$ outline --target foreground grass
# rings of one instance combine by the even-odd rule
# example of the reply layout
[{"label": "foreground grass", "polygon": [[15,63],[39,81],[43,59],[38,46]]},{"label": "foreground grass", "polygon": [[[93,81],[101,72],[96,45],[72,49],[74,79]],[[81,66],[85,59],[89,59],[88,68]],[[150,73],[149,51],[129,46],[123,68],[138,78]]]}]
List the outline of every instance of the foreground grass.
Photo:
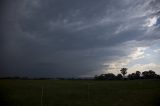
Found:
[{"label": "foreground grass", "polygon": [[0,87],[1,99],[0,101],[2,106],[5,104],[3,103],[8,103],[7,106],[41,106],[41,102],[42,86],[43,88],[43,98],[42,105],[45,106],[160,106],[160,80],[146,80],[124,81],[90,81],[80,80],[82,81],[74,80],[22,80],[0,80]]}]

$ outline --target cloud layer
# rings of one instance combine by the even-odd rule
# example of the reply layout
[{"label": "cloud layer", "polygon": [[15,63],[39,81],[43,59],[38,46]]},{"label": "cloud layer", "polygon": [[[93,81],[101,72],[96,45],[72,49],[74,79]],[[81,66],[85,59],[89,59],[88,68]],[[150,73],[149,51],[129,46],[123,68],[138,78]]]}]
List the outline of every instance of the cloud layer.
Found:
[{"label": "cloud layer", "polygon": [[[158,53],[159,49],[160,33],[159,29],[160,27],[160,9],[158,5],[160,5],[159,0],[123,0],[119,1],[115,0],[84,0],[80,1],[70,0],[69,1],[63,0],[23,0],[24,1],[16,0],[11,1],[7,0],[3,3],[3,7],[1,10],[0,25],[3,38],[3,46],[1,47],[3,51],[2,57],[5,71],[1,72],[3,76],[19,76],[42,77],[68,77],[91,76],[102,73],[110,72],[117,73],[121,67],[126,67],[131,68],[130,72],[132,72],[134,66],[141,64],[142,65],[141,69],[147,70],[146,65],[151,63],[153,67],[159,67]],[[159,74],[159,70],[154,70]]]}]

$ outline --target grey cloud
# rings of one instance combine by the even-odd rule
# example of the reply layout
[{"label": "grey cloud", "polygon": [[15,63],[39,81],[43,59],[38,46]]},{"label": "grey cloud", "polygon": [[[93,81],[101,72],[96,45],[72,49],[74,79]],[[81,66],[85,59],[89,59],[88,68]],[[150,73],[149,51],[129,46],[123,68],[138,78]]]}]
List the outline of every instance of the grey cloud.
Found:
[{"label": "grey cloud", "polygon": [[160,10],[159,4],[160,6],[160,1],[158,0],[152,0],[150,3],[152,9],[155,10]]},{"label": "grey cloud", "polygon": [[[2,32],[4,36],[4,50],[5,54],[3,56],[5,60],[6,71],[6,75],[15,75],[39,77],[39,76],[48,77],[52,77],[66,76],[64,77],[80,76],[88,73],[97,72],[101,73],[101,71],[107,68],[103,63],[110,63],[117,60],[121,57],[129,55],[133,50],[128,46],[124,49],[122,45],[126,42],[132,41],[139,42],[143,42],[148,41],[145,35],[146,29],[141,29],[142,25],[147,16],[143,16],[135,17],[136,12],[141,6],[143,7],[144,0],[140,2],[137,0],[134,2],[128,2],[125,0],[120,1],[114,0],[86,0],[78,1],[72,0],[68,1],[64,0],[46,0],[48,1],[40,0],[26,0],[22,1],[18,0],[14,0],[16,1],[9,2],[11,7],[5,6],[3,12],[3,18],[1,18],[3,30]],[[153,40],[157,39],[159,32],[157,32],[157,35],[152,36]],[[118,34],[114,33],[119,29],[120,26],[122,30],[119,30]],[[142,7],[141,12],[146,12]],[[145,43],[137,45],[140,46],[145,45]],[[149,5],[155,5],[153,2]],[[137,7],[136,4],[141,4]]]}]

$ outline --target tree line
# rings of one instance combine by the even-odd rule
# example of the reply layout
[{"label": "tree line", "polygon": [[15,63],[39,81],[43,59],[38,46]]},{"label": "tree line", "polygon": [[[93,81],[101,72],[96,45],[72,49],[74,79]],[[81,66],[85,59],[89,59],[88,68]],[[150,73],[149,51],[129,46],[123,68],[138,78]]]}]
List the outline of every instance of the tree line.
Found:
[{"label": "tree line", "polygon": [[137,71],[134,73],[128,74],[126,77],[127,71],[129,69],[125,68],[121,68],[120,72],[122,72],[116,75],[112,73],[103,74],[99,75],[95,75],[94,79],[99,80],[125,80],[123,79],[127,80],[128,78],[128,80],[143,79],[160,79],[160,75],[156,74],[153,70],[145,71],[143,72]]},{"label": "tree line", "polygon": [[41,77],[37,78],[21,77],[0,77],[0,79],[15,79],[30,80],[50,80],[48,79],[55,80],[94,80],[92,79],[99,80],[129,80],[144,79],[160,79],[160,75],[156,74],[153,70],[145,71],[143,72],[137,71],[133,73],[126,75],[127,74],[127,70],[129,69],[126,68],[121,68],[120,71],[120,73],[116,75],[112,73],[101,74],[99,75],[95,75],[95,77],[83,78],[84,77],[80,78],[73,77],[69,78],[47,78]]}]

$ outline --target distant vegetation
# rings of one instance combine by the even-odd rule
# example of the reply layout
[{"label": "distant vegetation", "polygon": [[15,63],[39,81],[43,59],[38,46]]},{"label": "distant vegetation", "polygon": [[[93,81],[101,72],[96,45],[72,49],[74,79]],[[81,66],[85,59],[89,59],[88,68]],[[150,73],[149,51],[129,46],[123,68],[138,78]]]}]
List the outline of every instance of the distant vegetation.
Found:
[{"label": "distant vegetation", "polygon": [[56,80],[129,80],[144,79],[160,79],[160,75],[156,74],[153,70],[145,71],[143,72],[137,71],[134,73],[133,73],[126,75],[127,74],[127,70],[129,69],[125,68],[121,68],[120,71],[120,73],[116,75],[112,73],[108,73],[104,74],[96,75],[93,77],[83,77],[85,78],[71,77],[66,78],[60,77],[51,78],[43,77],[34,78],[26,77],[4,77],[0,78],[1,79],[15,79],[30,80],[47,80],[51,79]]},{"label": "distant vegetation", "polygon": [[120,72],[121,72],[121,74],[119,73],[120,74],[114,75],[113,73],[109,73],[105,74],[97,75],[95,77],[96,80],[128,80],[143,79],[160,79],[160,75],[158,75],[153,71],[151,70],[142,72],[142,73],[139,71],[134,72],[136,73],[127,74],[129,75],[125,76],[127,73],[127,68],[121,68]]}]

